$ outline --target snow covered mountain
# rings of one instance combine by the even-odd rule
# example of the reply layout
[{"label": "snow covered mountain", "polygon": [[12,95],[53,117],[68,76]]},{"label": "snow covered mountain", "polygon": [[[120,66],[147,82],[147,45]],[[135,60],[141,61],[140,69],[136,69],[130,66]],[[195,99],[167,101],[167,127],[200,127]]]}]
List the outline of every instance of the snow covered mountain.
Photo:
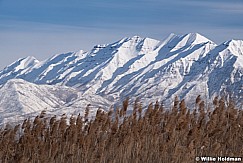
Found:
[{"label": "snow covered mountain", "polygon": [[109,106],[109,102],[103,98],[96,95],[84,95],[80,92],[73,88],[68,87],[64,86],[48,85],[35,85],[37,84],[27,82],[21,79],[11,79],[1,88],[0,99],[0,124],[8,122],[17,122],[24,119],[40,114],[41,111],[45,110],[47,114],[52,115],[60,115],[64,114],[64,113],[68,115],[73,114],[79,114],[83,115],[86,107],[89,105],[90,111],[90,117],[95,116],[96,110],[100,107],[104,108]]},{"label": "snow covered mountain", "polygon": [[[51,84],[50,88],[55,87],[63,87],[67,88],[71,87],[69,91],[76,91],[84,96],[93,96],[95,95],[104,101],[108,101],[112,104],[129,96],[134,98],[139,97],[144,101],[154,101],[158,99],[168,103],[176,95],[191,102],[199,94],[205,97],[211,98],[217,95],[230,95],[242,108],[243,98],[243,40],[231,40],[218,45],[212,41],[197,33],[190,33],[183,36],[172,34],[167,38],[162,41],[149,38],[142,38],[138,36],[122,39],[114,43],[105,45],[97,45],[89,52],[80,51],[56,55],[44,61],[39,61],[32,57],[28,57],[20,59],[4,69],[0,73],[0,84],[4,90],[10,79],[23,79],[28,82],[37,84],[36,86],[40,87],[44,84],[46,90]],[[46,105],[40,104],[40,108]],[[3,101],[1,94],[0,101]]]}]

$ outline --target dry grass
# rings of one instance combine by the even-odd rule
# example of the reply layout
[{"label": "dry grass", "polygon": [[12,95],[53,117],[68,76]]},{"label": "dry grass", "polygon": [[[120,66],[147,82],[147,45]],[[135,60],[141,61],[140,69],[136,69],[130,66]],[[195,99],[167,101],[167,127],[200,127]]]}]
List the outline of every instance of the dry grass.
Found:
[{"label": "dry grass", "polygon": [[45,112],[43,112],[32,121],[26,119],[22,125],[18,125],[13,128],[7,127],[0,130],[0,162],[4,163],[21,162],[39,163],[54,162],[60,163],[65,162],[79,162],[83,163],[96,162],[100,162],[104,163],[109,162],[113,163],[120,162],[146,163],[157,162],[170,162],[187,163],[194,162],[196,156],[243,156],[243,111],[235,108],[232,102],[226,105],[223,99],[214,98],[212,109],[206,108],[204,103],[199,96],[195,100],[196,106],[192,111],[187,108],[184,100],[180,101],[176,98],[172,109],[165,109],[162,105],[157,102],[154,105],[150,104],[143,114],[141,103],[137,100],[134,105],[134,110],[131,115],[127,115],[128,99],[123,103],[123,107],[114,111],[105,112],[98,110],[95,119],[88,120],[89,109],[87,106],[84,117],[72,115],[69,119],[64,115],[60,118],[53,117],[49,118],[45,118]]}]

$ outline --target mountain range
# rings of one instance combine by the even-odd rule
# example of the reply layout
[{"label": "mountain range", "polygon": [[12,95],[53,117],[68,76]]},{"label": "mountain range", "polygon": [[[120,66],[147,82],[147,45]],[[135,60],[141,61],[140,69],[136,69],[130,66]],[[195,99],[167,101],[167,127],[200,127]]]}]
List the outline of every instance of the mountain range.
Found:
[{"label": "mountain range", "polygon": [[199,95],[206,100],[211,99],[218,95],[233,99],[238,107],[242,109],[243,97],[243,40],[232,40],[226,41],[218,45],[207,38],[197,33],[188,33],[190,34],[180,35],[172,34],[162,41],[149,38],[143,38],[136,36],[128,38],[124,38],[111,44],[99,45],[94,46],[90,51],[84,51],[72,52],[55,55],[43,61],[39,61],[35,58],[31,56],[20,59],[0,71],[0,123],[23,118],[29,115],[36,114],[45,108],[50,114],[65,113],[74,113],[78,112],[83,113],[87,104],[91,104],[91,116],[94,115],[99,105],[102,108],[106,109],[113,105],[118,105],[128,96],[133,100],[138,97],[145,105],[156,100],[162,101],[165,105],[170,106],[175,96],[188,101],[188,105],[193,105],[195,98]]}]

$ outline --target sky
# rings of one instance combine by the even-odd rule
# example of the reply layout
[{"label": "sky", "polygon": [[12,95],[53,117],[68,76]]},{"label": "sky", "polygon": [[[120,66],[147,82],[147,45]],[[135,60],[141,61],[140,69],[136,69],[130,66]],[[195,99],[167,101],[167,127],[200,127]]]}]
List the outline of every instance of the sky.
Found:
[{"label": "sky", "polygon": [[218,44],[231,39],[239,39],[243,40],[243,0],[160,0],[80,0],[0,0],[0,69],[1,69],[20,58],[28,56],[33,56],[40,60],[44,60],[56,54],[73,51],[84,50],[89,51],[95,44],[102,44],[111,43],[126,37],[130,37],[135,35],[162,40],[167,37],[170,33],[181,34],[196,32],[201,34]]}]

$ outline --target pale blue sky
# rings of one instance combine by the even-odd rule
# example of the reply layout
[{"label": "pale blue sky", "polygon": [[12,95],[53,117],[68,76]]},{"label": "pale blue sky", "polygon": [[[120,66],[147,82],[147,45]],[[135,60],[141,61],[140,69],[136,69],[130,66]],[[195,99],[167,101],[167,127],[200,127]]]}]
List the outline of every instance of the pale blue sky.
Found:
[{"label": "pale blue sky", "polygon": [[169,35],[170,33],[183,34],[191,32],[197,32],[218,43],[231,39],[243,39],[243,0],[237,0],[168,0],[170,1],[161,0],[91,0],[87,1],[81,0],[0,0],[0,67],[1,69],[19,58],[27,56],[34,56],[41,61],[55,54],[71,51],[84,50],[89,50],[96,44],[110,43],[125,37],[136,35],[144,37],[150,37],[161,40]]}]

